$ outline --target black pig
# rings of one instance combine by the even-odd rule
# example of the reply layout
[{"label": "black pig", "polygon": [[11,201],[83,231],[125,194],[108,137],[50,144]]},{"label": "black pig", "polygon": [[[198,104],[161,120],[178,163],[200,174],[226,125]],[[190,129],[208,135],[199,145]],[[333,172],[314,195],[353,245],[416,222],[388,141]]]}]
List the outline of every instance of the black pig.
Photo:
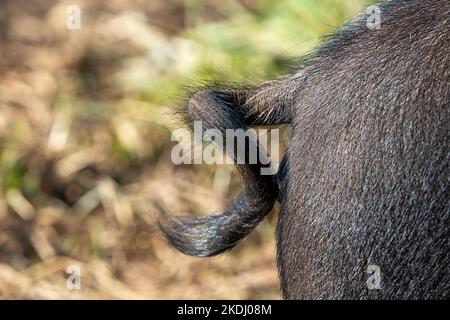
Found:
[{"label": "black pig", "polygon": [[[450,199],[449,195],[450,107],[450,2],[446,0],[388,1],[380,4],[381,24],[379,29],[370,29],[367,25],[368,15],[364,13],[327,39],[324,44],[306,58],[295,73],[257,88],[203,90],[193,95],[188,105],[190,120],[201,120],[206,127],[223,131],[228,128],[246,128],[251,126],[288,124],[293,128],[287,151],[277,176],[260,175],[261,164],[240,164],[236,166],[246,184],[245,189],[220,215],[195,218],[171,218],[160,222],[167,239],[183,253],[198,256],[211,256],[231,248],[260,222],[278,199],[281,207],[277,229],[277,260],[284,298],[365,299],[369,298],[400,299],[450,298]],[[373,265],[380,271],[381,283],[371,290],[367,282],[371,275],[367,273]]]}]

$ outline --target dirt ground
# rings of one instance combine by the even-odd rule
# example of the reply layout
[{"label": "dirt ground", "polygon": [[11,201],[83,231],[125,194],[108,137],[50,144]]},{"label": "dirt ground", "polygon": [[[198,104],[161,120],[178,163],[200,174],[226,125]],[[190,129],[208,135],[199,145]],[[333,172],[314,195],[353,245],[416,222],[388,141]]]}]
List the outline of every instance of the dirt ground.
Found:
[{"label": "dirt ground", "polygon": [[[182,255],[166,244],[155,225],[157,217],[164,214],[203,214],[217,211],[239,191],[240,184],[232,168],[174,167],[170,160],[170,129],[178,123],[173,119],[173,111],[180,105],[144,87],[148,79],[149,86],[161,77],[177,77],[190,61],[188,42],[180,40],[178,34],[194,22],[187,20],[186,9],[196,1],[120,1],[116,0],[76,1],[83,13],[83,27],[75,32],[65,29],[68,3],[50,0],[2,1],[0,13],[0,295],[4,299],[216,299],[280,299],[279,284],[275,266],[274,217],[263,223],[245,242],[229,253],[210,259],[193,258]],[[194,15],[205,23],[227,19],[227,13],[219,9],[215,1],[204,1],[201,13]],[[69,290],[66,284],[69,266],[77,266],[81,272],[81,290]],[[244,10],[251,10],[257,1],[236,2]],[[150,73],[141,78],[140,68]],[[181,66],[173,61],[187,60]],[[129,85],[137,77],[136,85]]]}]

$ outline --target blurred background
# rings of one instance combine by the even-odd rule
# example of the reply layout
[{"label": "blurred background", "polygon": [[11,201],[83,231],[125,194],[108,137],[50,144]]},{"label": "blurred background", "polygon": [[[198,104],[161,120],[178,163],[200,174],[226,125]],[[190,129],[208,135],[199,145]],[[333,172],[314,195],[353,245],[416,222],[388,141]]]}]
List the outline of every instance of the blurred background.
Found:
[{"label": "blurred background", "polygon": [[[360,0],[74,0],[68,2],[49,0],[0,0],[0,298],[9,299],[126,299],[281,299],[275,261],[275,240],[276,210],[249,237],[230,252],[210,259],[194,258],[182,255],[165,243],[154,222],[160,214],[199,215],[217,212],[240,190],[240,181],[231,166],[184,165],[175,167],[170,160],[172,130],[185,126],[175,114],[182,106],[187,89],[211,80],[256,84],[279,76],[292,69],[294,60],[314,48],[321,36],[333,31],[372,1]],[[67,267],[77,265],[81,272],[81,290],[70,290],[66,287]],[[77,5],[81,10],[81,28],[73,30],[66,28],[68,5]]]}]

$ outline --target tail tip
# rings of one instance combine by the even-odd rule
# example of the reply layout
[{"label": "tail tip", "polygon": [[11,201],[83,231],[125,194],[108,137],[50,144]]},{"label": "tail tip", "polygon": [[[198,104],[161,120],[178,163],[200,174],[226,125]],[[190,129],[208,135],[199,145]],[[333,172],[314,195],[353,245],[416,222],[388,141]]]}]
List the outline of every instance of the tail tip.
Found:
[{"label": "tail tip", "polygon": [[219,216],[197,217],[193,218],[187,217],[175,217],[163,216],[158,221],[159,227],[165,239],[182,253],[192,256],[201,257],[210,257],[221,253],[233,247],[234,243],[227,243],[226,239],[219,235],[219,230],[224,216]]}]

